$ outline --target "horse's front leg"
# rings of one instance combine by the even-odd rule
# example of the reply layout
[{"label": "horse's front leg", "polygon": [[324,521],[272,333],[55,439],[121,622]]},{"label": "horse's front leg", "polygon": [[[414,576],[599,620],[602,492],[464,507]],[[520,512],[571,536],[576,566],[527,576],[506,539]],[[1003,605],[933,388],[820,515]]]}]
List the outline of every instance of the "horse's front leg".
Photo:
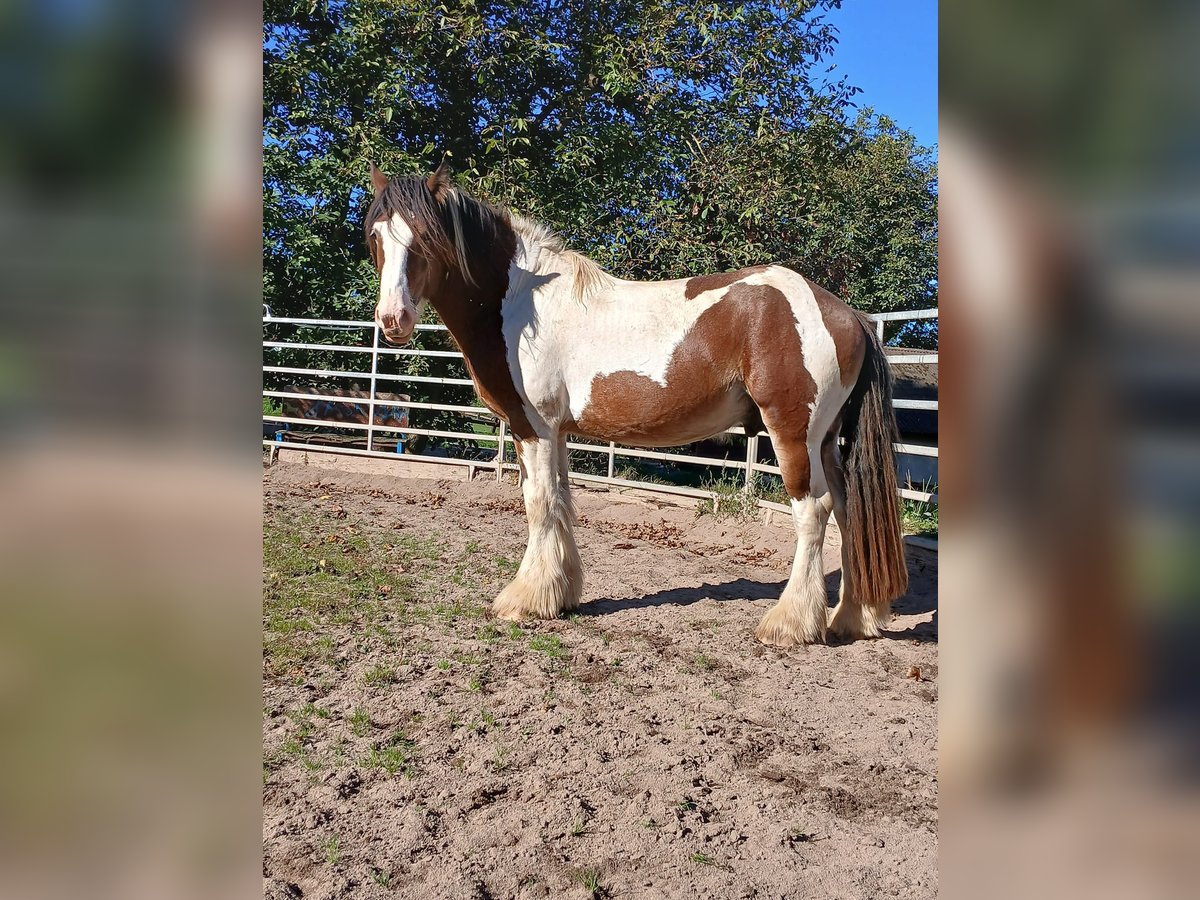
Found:
[{"label": "horse's front leg", "polygon": [[522,441],[518,455],[522,474],[522,488],[528,520],[529,540],[521,565],[513,581],[502,591],[493,604],[493,610],[498,617],[514,620],[526,618],[554,618],[578,606],[582,591],[582,569],[572,530],[574,517],[567,480],[560,474],[567,461],[558,458],[566,452],[565,443],[555,435],[548,438]]}]

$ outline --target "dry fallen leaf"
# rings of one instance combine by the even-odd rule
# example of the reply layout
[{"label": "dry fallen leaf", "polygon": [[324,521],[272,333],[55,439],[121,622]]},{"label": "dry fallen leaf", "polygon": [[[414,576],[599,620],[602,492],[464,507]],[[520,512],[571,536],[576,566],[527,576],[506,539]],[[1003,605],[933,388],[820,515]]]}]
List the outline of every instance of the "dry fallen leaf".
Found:
[{"label": "dry fallen leaf", "polygon": [[911,679],[920,680],[921,678],[921,669],[917,666],[914,665],[909,667],[906,673],[906,677]]}]

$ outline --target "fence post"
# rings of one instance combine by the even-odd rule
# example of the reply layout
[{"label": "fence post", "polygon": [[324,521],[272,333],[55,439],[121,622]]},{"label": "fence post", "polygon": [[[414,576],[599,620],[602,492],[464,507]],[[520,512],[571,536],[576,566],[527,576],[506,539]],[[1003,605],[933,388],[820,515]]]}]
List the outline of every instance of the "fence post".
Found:
[{"label": "fence post", "polygon": [[754,466],[757,462],[758,434],[747,435],[747,450],[746,459],[745,482],[744,490],[747,494],[752,496],[754,492]]},{"label": "fence post", "polygon": [[371,369],[367,440],[367,451],[371,452],[373,448],[374,417],[377,379],[376,380],[380,331],[377,323],[374,328],[373,344],[371,358]]},{"label": "fence post", "polygon": [[501,482],[503,478],[503,466],[505,455],[506,425],[504,420],[500,418],[498,430],[498,447],[496,463],[496,482]]},{"label": "fence post", "polygon": [[609,448],[607,468],[607,476],[610,480],[614,478],[615,464],[615,443],[610,441],[609,444]]},{"label": "fence post", "polygon": [[884,340],[884,334],[885,324],[883,320],[877,319],[875,323],[877,335],[880,343],[883,344]]}]

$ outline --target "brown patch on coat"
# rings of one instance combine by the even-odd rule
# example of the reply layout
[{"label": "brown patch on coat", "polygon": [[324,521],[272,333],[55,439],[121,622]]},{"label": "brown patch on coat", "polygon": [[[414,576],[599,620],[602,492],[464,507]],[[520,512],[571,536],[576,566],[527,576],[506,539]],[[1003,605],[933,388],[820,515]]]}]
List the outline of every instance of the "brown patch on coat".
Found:
[{"label": "brown patch on coat", "polygon": [[809,491],[807,436],[811,404],[816,396],[816,383],[805,367],[795,316],[786,296],[776,286],[733,284],[724,297],[702,313],[675,350],[666,371],[666,387],[629,369],[594,378],[588,405],[570,429],[589,437],[655,446],[708,436],[738,422],[757,421],[757,411],[771,432],[789,494],[803,498]]},{"label": "brown patch on coat", "polygon": [[806,281],[813,292],[825,326],[833,339],[843,386],[850,387],[856,383],[866,354],[867,343],[858,314],[844,302],[830,292],[816,284],[806,277]]},{"label": "brown patch on coat", "polygon": [[410,286],[427,285],[427,296],[463,353],[469,374],[484,405],[506,420],[512,432],[518,440],[536,439],[537,435],[528,418],[524,403],[513,381],[502,327],[501,304],[508,290],[508,267],[516,252],[516,235],[506,221],[497,231],[496,239],[483,257],[473,256],[473,285],[468,285],[461,271],[430,264],[426,273],[409,270]]},{"label": "brown patch on coat", "polygon": [[367,233],[367,243],[370,256],[378,276],[381,276],[384,264],[384,253],[380,239],[377,233],[372,230]]},{"label": "brown patch on coat", "polygon": [[694,277],[688,280],[685,286],[684,295],[686,299],[690,300],[705,292],[725,288],[750,276],[765,271],[767,266],[755,266],[731,272],[711,274]]}]

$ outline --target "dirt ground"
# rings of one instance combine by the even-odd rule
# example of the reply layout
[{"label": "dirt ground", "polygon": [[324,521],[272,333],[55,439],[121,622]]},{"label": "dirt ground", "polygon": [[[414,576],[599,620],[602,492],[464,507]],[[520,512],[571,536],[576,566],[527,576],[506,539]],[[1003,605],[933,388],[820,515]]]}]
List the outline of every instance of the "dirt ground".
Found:
[{"label": "dirt ground", "polygon": [[[525,524],[518,488],[486,478],[460,482],[348,473],[292,463],[272,466],[264,474],[264,895],[271,898],[588,898],[823,898],[934,897],[937,892],[937,693],[936,555],[913,547],[908,554],[912,585],[883,639],[778,652],[755,643],[753,628],[781,591],[795,546],[790,521],[716,520],[685,506],[641,500],[606,490],[575,489],[586,590],[580,613],[560,621],[515,625],[491,619],[487,604],[515,570],[523,549]],[[837,531],[831,524],[824,562],[832,598],[838,581]]]}]

